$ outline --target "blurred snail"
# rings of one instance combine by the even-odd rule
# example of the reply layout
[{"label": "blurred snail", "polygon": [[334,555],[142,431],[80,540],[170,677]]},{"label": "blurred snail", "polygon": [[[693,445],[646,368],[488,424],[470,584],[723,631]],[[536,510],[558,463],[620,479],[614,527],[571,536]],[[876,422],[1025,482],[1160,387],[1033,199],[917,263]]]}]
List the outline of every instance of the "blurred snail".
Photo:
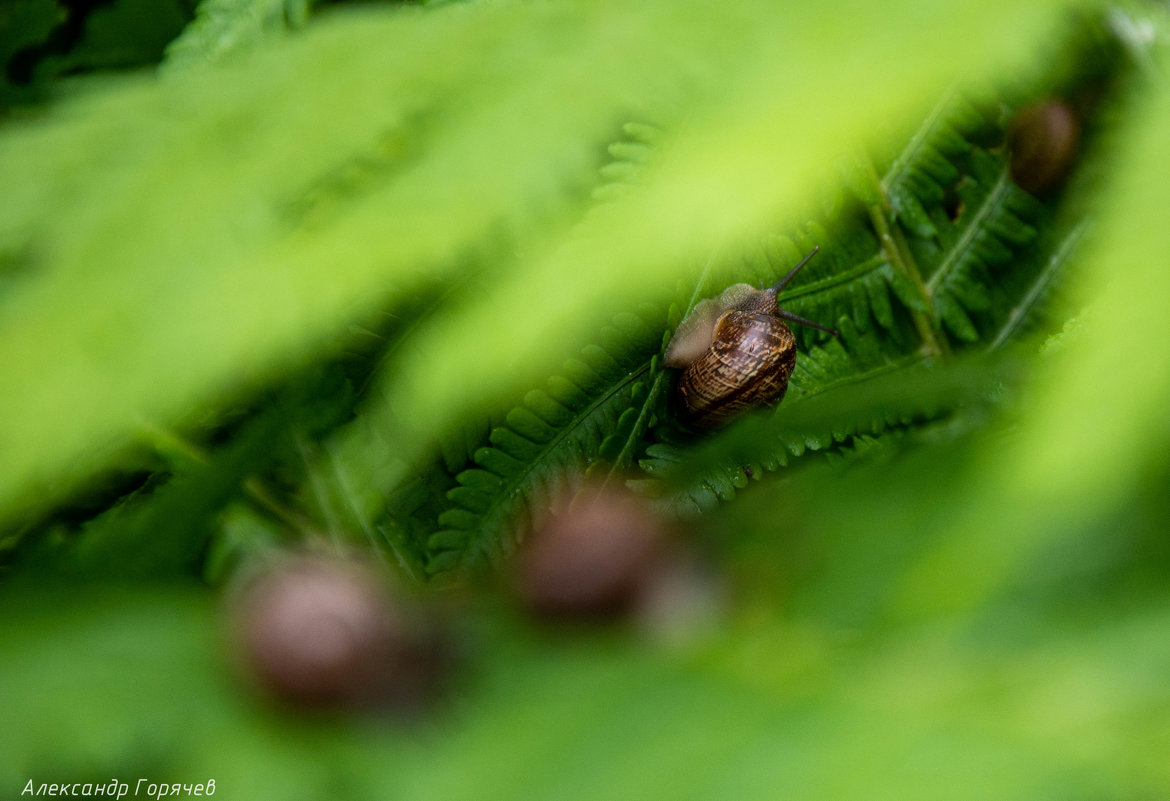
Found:
[{"label": "blurred snail", "polygon": [[550,620],[617,619],[633,612],[665,564],[671,551],[671,530],[643,499],[622,489],[581,490],[581,497],[594,496],[575,506],[570,502],[578,493],[566,492],[555,502],[556,512],[528,538],[516,561],[513,580],[515,594],[534,616]]},{"label": "blurred snail", "polygon": [[766,289],[757,289],[745,283],[732,285],[718,297],[700,302],[678,327],[665,352],[664,365],[684,370],[679,383],[676,398],[679,414],[684,423],[698,429],[708,429],[720,426],[739,413],[755,407],[778,402],[782,399],[795,363],[796,347],[794,335],[784,321],[800,323],[838,336],[837,332],[780,308],[776,297],[819,250],[818,245],[778,283]]},{"label": "blurred snail", "polygon": [[440,689],[447,670],[447,645],[439,633],[390,590],[377,570],[358,560],[320,555],[288,555],[242,576],[231,598],[229,610],[233,644],[242,671],[262,692],[293,706],[328,709],[383,708],[398,712],[417,712]]},{"label": "blurred snail", "polygon": [[676,525],[655,512],[647,500],[625,489],[588,482],[564,486],[552,502],[552,514],[537,526],[519,550],[511,569],[511,593],[529,616],[545,624],[604,623],[630,623],[663,645],[682,645],[717,626],[723,607],[723,586],[718,573],[699,551],[682,539]]},{"label": "blurred snail", "polygon": [[1017,185],[1035,195],[1042,195],[1060,186],[1075,164],[1080,138],[1080,122],[1071,106],[1060,99],[1049,99],[1024,107],[1015,115],[1008,137],[1011,176]]}]

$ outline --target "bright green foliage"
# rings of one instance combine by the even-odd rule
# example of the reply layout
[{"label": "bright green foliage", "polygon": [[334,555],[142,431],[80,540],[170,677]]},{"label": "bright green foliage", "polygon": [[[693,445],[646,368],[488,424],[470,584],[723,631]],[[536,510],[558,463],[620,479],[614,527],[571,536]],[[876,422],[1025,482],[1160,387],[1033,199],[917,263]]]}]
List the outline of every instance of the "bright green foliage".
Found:
[{"label": "bright green foliage", "polygon": [[[256,388],[239,376],[262,377],[322,351],[348,316],[407,297],[423,282],[459,274],[462,255],[501,231],[519,238],[526,255],[514,269],[495,274],[480,303],[452,303],[415,333],[425,347],[402,350],[386,392],[403,424],[393,437],[412,458],[423,452],[433,431],[453,425],[552,373],[570,342],[582,343],[601,324],[598,308],[631,306],[674,284],[681,266],[704,262],[708,246],[760,227],[828,170],[850,124],[918,107],[936,88],[946,64],[967,66],[978,46],[987,62],[1024,64],[1026,32],[1050,25],[1042,3],[1011,9],[1019,39],[1001,37],[1003,21],[990,13],[966,21],[961,46],[928,44],[911,59],[890,58],[902,48],[896,36],[875,36],[888,13],[875,7],[846,17],[836,35],[848,59],[811,47],[821,20],[811,9],[779,21],[747,1],[712,13],[705,4],[589,5],[472,4],[333,15],[302,35],[226,69],[191,71],[170,81],[117,86],[81,99],[58,119],[12,131],[0,146],[0,164],[11,181],[0,215],[0,248],[41,267],[24,291],[34,312],[0,338],[0,362],[20,371],[44,364],[73,365],[23,394],[3,398],[1,443],[11,459],[0,493],[4,508],[31,510],[49,498],[45,489],[77,458],[94,470],[133,443],[142,419],[185,419],[198,404]],[[645,190],[596,214],[587,237],[561,242],[564,206],[595,173],[595,154],[619,114],[666,123],[686,113],[687,122]],[[353,164],[382,159],[377,175],[306,216],[290,213]],[[778,94],[773,80],[797,64],[804,81]],[[505,348],[468,348],[488,334]],[[890,67],[881,73],[854,68],[876,60]],[[73,351],[72,342],[92,342],[93,354]],[[86,398],[84,416],[65,399]],[[803,105],[820,109],[817,115],[791,113]],[[832,88],[848,75],[850,94]],[[160,264],[177,280],[158,281]],[[434,61],[439,50],[460,56]]]},{"label": "bright green foliage", "polygon": [[166,49],[166,67],[172,69],[187,65],[219,62],[228,54],[241,52],[265,42],[269,37],[303,25],[308,14],[310,0],[207,0],[199,5],[196,19]]},{"label": "bright green foliage", "polygon": [[[0,733],[0,796],[47,781],[217,781],[224,798],[898,798],[1162,798],[1170,792],[1166,627],[1170,596],[1167,324],[1170,92],[1163,69],[1170,28],[1158,4],[860,2],[831,12],[814,4],[669,2],[364,4],[206,0],[153,75],[89,75],[66,97],[0,127]],[[222,616],[241,564],[290,546],[369,554],[438,611],[449,607],[460,660],[449,700],[412,728],[365,717],[306,715],[260,703],[237,675]],[[718,577],[714,618],[677,632],[644,620],[589,631],[534,628],[469,577],[495,576],[556,499],[601,485],[632,487],[680,527],[681,542]],[[796,325],[800,355],[784,402],[702,436],[677,424],[663,348],[688,309],[733,282],[773,283],[816,244],[822,251],[780,296],[783,308],[838,329],[840,338]],[[1068,182],[1034,198],[1013,183],[1006,134],[1023,104],[1055,94],[1068,99],[1085,126]],[[169,9],[125,27],[107,24],[140,5],[125,0],[93,12],[92,41],[114,54],[119,33],[159,58]],[[55,3],[19,2],[20,31],[0,15],[0,52],[7,58],[51,35]],[[74,68],[123,62],[84,52]]]},{"label": "bright green foliage", "polygon": [[[638,341],[605,336],[587,355],[588,364],[569,362],[570,377],[552,379],[557,399],[580,413],[566,416],[564,408],[547,408],[545,392],[530,395],[491,436],[492,445],[474,453],[474,462],[489,469],[462,472],[438,523],[453,526],[428,540],[432,571],[480,561],[486,552],[494,563],[537,521],[555,487],[599,458],[611,464],[609,475],[630,466],[621,455],[646,451],[638,466],[656,481],[634,479],[634,486],[661,495],[660,507],[677,515],[709,510],[719,501],[728,501],[750,481],[810,454],[949,411],[937,400],[914,399],[909,410],[900,407],[898,393],[876,408],[871,397],[811,430],[793,420],[806,401],[825,407],[822,393],[850,385],[863,385],[880,375],[919,363],[936,340],[923,343],[909,322],[912,315],[931,316],[967,342],[981,339],[970,315],[989,312],[993,268],[1046,256],[1031,249],[1036,232],[1024,220],[1038,221],[1044,211],[1040,203],[1009,182],[1004,155],[974,144],[960,132],[987,135],[988,124],[951,98],[945,110],[936,110],[893,161],[873,198],[885,191],[894,209],[886,226],[894,226],[908,207],[923,222],[907,228],[883,248],[870,222],[885,214],[880,200],[863,207],[839,199],[827,226],[809,224],[798,244],[776,234],[711,270],[719,282],[742,281],[762,286],[775,282],[815,242],[826,251],[783,292],[780,305],[805,317],[839,326],[841,340],[811,344],[824,334],[797,327],[803,350],[785,406],[770,429],[753,429],[746,449],[719,435],[702,444],[708,456],[692,453],[672,426],[648,432],[650,420],[671,418],[658,402],[670,389],[670,378],[654,362],[662,346],[651,332]],[[646,141],[609,147],[620,160],[602,169],[603,177],[622,179],[593,194],[605,200],[631,192],[631,180],[643,174],[652,152]],[[1013,331],[1031,317],[1043,293],[1017,282],[1018,297],[1005,295],[999,303],[1015,302]],[[612,455],[597,444],[606,431],[623,445]],[[865,173],[853,181],[856,194],[866,198]],[[951,392],[951,404],[969,401],[970,397]],[[912,380],[904,371],[895,379],[904,387]],[[603,389],[607,366],[615,384]],[[535,409],[539,425],[523,425]],[[599,427],[593,414],[602,414],[607,423]],[[659,131],[651,141],[669,141]]]}]

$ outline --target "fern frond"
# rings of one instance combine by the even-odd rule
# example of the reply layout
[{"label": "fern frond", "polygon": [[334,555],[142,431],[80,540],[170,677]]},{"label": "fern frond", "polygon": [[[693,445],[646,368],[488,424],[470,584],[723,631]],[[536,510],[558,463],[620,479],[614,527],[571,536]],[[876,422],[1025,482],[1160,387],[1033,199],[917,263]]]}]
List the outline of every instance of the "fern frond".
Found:
[{"label": "fern frond", "polygon": [[881,178],[881,186],[888,200],[894,218],[917,236],[931,238],[937,234],[937,228],[928,209],[943,203],[950,189],[962,173],[959,164],[973,147],[965,132],[984,124],[979,110],[952,87],[931,111]]},{"label": "fern frond", "polygon": [[988,346],[992,351],[1016,339],[1037,322],[1036,317],[1054,292],[1071,258],[1076,254],[1089,226],[1086,221],[1082,221],[1061,237],[1054,248],[1044,248],[1050,254],[1018,300],[1009,310]]},{"label": "fern frond", "polygon": [[1004,362],[969,361],[943,366],[908,357],[899,362],[888,362],[855,371],[850,377],[824,384],[818,391],[785,405],[771,414],[752,415],[714,438],[685,447],[653,445],[640,465],[654,480],[636,486],[657,496],[655,502],[662,513],[685,516],[710,509],[732,498],[750,482],[781,467],[790,467],[822,455],[826,458],[880,441],[890,432],[924,431],[925,424],[950,418],[961,408],[972,419],[981,419],[974,410],[995,402],[989,388],[1015,375],[1015,364]]},{"label": "fern frond", "polygon": [[[628,407],[614,400],[577,419],[552,420],[553,427],[566,427],[554,437],[539,427],[558,415],[561,401],[577,412],[576,396],[566,385],[577,385],[577,394],[596,388],[586,375],[590,369],[609,375],[616,363],[610,353],[628,354],[630,346],[619,329],[634,318],[627,315],[603,330],[600,342],[587,348],[569,364],[570,376],[553,378],[549,391],[536,391],[508,414],[471,417],[435,437],[429,458],[405,463],[391,433],[402,425],[392,405],[379,394],[331,446],[318,470],[327,476],[332,503],[344,513],[343,530],[360,533],[393,554],[408,575],[419,579],[454,565],[475,563],[483,554],[503,546],[487,546],[479,540],[513,541],[526,523],[511,513],[522,506],[540,508],[549,487],[583,471],[590,460],[595,470],[629,464],[647,426],[653,421],[652,406],[664,383],[661,368],[650,360],[655,348],[642,347],[643,361],[629,369],[648,377],[650,391],[636,381],[626,396]],[[622,127],[622,136],[608,147],[613,160],[600,169],[602,181],[593,191],[593,210],[630,192],[649,165],[662,132],[648,125],[631,123]],[[346,176],[380,171],[379,164],[365,158],[315,187],[289,208],[296,218],[308,219],[349,195]],[[391,366],[401,344],[410,344],[416,326],[472,291],[465,286],[440,293],[429,306],[414,309],[380,359],[379,371]],[[469,276],[497,271],[514,258],[515,242],[507,240],[461,259],[463,284]],[[534,476],[551,475],[546,481],[517,477],[517,487],[501,479],[494,487],[513,496],[485,502],[481,496],[492,491],[493,479],[484,477],[493,469],[508,476],[528,468]],[[506,468],[508,458],[533,462],[515,471]],[[549,445],[545,452],[534,454],[523,441]],[[588,211],[576,230],[578,236],[588,235]],[[581,424],[585,433],[571,431]]]},{"label": "fern frond", "polygon": [[[777,298],[782,307],[801,316],[830,325],[841,318],[849,318],[859,330],[869,331],[874,323],[882,330],[874,336],[891,338],[903,348],[913,347],[904,312],[923,311],[924,307],[920,294],[906,276],[894,267],[863,218],[851,209],[831,225],[808,224],[800,242],[810,248],[814,243],[822,246],[823,260],[815,272],[810,266]],[[824,340],[824,334],[802,326],[795,326],[794,332],[801,347],[806,348]],[[787,261],[772,261],[771,272],[761,283],[771,283],[784,274],[793,262],[790,255]]]},{"label": "fern frond", "polygon": [[452,506],[437,517],[442,528],[430,537],[426,545],[431,556],[426,569],[433,574],[459,566],[496,562],[513,548],[533,520],[538,520],[551,497],[584,467],[615,447],[646,423],[640,412],[651,391],[653,366],[643,355],[659,345],[664,320],[647,308],[645,318],[629,313],[617,315],[612,325],[602,331],[601,344],[587,346],[578,358],[566,362],[564,374],[550,378],[544,390],[534,390],[506,415],[505,423],[492,429],[488,443],[473,454],[474,466],[456,475],[457,485],[446,494]]},{"label": "fern frond", "polygon": [[938,317],[955,336],[966,342],[976,341],[980,335],[970,316],[972,312],[985,311],[991,306],[987,288],[991,283],[994,271],[1006,265],[1036,238],[1037,230],[1030,223],[1038,218],[1042,207],[1036,200],[1012,183],[1004,159],[995,157],[985,151],[977,150],[971,155],[972,169],[959,184],[958,191],[962,204],[954,226],[939,227],[938,238],[942,251],[933,262],[936,266],[928,272],[927,287],[932,297]]},{"label": "fern frond", "polygon": [[[823,256],[811,263],[780,296],[780,305],[802,316],[838,326],[842,339],[825,342],[823,333],[796,326],[801,351],[783,409],[745,421],[752,436],[722,432],[697,445],[670,425],[655,425],[674,376],[661,370],[649,335],[628,394],[615,394],[586,380],[571,400],[582,409],[593,392],[606,423],[593,439],[579,440],[575,454],[561,448],[554,426],[517,433],[518,419],[493,431],[489,443],[475,454],[476,467],[459,475],[459,485],[447,494],[456,507],[439,515],[444,527],[427,542],[432,572],[501,557],[532,521],[533,512],[547,506],[549,487],[526,472],[544,460],[558,479],[604,472],[607,479],[636,459],[646,478],[626,482],[658,499],[657,504],[672,515],[699,513],[731,499],[752,480],[814,454],[835,452],[864,438],[938,418],[952,411],[925,397],[847,411],[833,420],[805,414],[803,406],[881,386],[894,374],[908,376],[925,363],[912,315],[930,316],[928,290],[933,288],[945,322],[957,318],[952,308],[978,310],[988,306],[983,288],[991,279],[988,268],[1027,248],[1036,232],[1022,220],[1037,218],[1039,205],[1020,190],[999,181],[1006,175],[1001,158],[975,145],[962,132],[987,125],[971,104],[952,94],[926,122],[882,186],[898,197],[905,225],[914,214],[931,223],[908,232],[915,256],[936,283],[924,287],[896,265],[872,226],[873,211],[845,204],[828,223],[808,223],[795,240],[773,233],[735,257],[718,260],[710,271],[713,286],[737,280],[765,286],[784,274],[814,243],[822,246]],[[610,153],[625,158],[602,171],[614,182],[596,195],[604,200],[631,192],[654,151],[642,141],[624,150],[615,144]],[[946,210],[955,197],[963,204],[952,221]],[[668,314],[673,327],[685,312],[675,305]],[[475,542],[488,544],[477,555]]]},{"label": "fern frond", "polygon": [[612,160],[601,168],[600,172],[603,182],[591,191],[594,201],[605,203],[623,197],[640,182],[645,172],[649,167],[662,140],[662,131],[650,124],[630,122],[622,126],[623,138],[609,145],[608,150]]},{"label": "fern frond", "polygon": [[[864,186],[866,169],[857,174],[870,205],[868,220],[845,207],[828,229],[812,225],[807,229],[825,242],[824,274],[804,274],[780,297],[781,305],[810,319],[833,321],[841,331],[841,340],[817,344],[818,333],[796,329],[801,349],[784,404],[769,417],[762,412],[701,444],[660,438],[648,447],[638,464],[650,478],[630,483],[657,497],[661,509],[674,515],[701,512],[730,499],[751,480],[814,453],[834,453],[863,437],[880,437],[884,432],[945,417],[955,409],[930,404],[919,398],[893,398],[889,406],[845,411],[832,421],[806,418],[806,407],[834,404],[840,393],[868,393],[902,376],[912,385],[925,364],[921,327],[945,326],[965,340],[977,340],[982,329],[990,342],[1006,341],[1020,330],[1050,288],[1075,243],[1066,239],[1036,246],[1037,226],[1052,226],[1042,205],[1008,180],[1005,156],[973,143],[978,139],[996,139],[983,115],[968,100],[952,91],[932,112],[877,185],[891,208]],[[895,258],[914,265],[908,270],[893,266]],[[744,267],[740,273],[756,278],[760,271]],[[1002,281],[1010,262],[1013,282]],[[954,405],[970,400],[951,393]],[[920,314],[918,334],[910,321]],[[763,280],[783,273],[777,268]],[[1044,269],[1030,267],[1038,259]],[[990,313],[993,297],[998,312]]]}]

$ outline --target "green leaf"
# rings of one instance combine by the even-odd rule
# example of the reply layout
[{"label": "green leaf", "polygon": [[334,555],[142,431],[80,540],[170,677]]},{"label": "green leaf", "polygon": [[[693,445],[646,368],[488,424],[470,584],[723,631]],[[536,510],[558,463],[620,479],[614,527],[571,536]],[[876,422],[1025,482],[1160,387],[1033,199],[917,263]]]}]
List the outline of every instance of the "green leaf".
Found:
[{"label": "green leaf", "polygon": [[0,9],[0,62],[7,66],[12,56],[28,46],[41,42],[63,18],[63,11],[54,0],[13,0]]},{"label": "green leaf", "polygon": [[180,0],[115,0],[115,2],[96,8],[86,17],[84,34],[79,44],[60,57],[48,59],[48,68],[60,72],[128,67],[157,63],[161,58],[168,43],[178,35],[190,18],[188,3]]},{"label": "green leaf", "polygon": [[[852,4],[848,12],[756,2],[452,4],[393,10],[332,8],[294,35],[162,78],[102,79],[0,131],[0,784],[215,780],[225,799],[1159,799],[1170,785],[1169,89],[1165,8],[1124,0],[1100,14],[1077,3]],[[422,582],[427,576],[504,555],[557,479],[592,467],[594,479],[623,480],[626,462],[640,466],[633,482],[680,519],[675,547],[712,576],[710,619],[665,633],[650,614],[584,629],[529,623],[521,605],[472,583],[413,598],[441,618],[456,661],[446,698],[409,723],[369,710],[310,714],[257,696],[231,633],[233,563],[285,539],[387,554],[387,571]],[[698,438],[674,424],[664,340],[697,299],[731,282],[775,280],[815,243],[824,251],[784,293],[794,312],[839,328],[839,339],[799,329],[799,359],[785,403]],[[1059,94],[1084,121],[1082,151],[1066,188],[1029,200],[1004,180],[1011,113],[1028,98]],[[962,75],[992,79],[1000,98],[967,122]],[[1126,54],[1113,73],[1085,77],[1074,63]],[[44,544],[44,571],[23,570],[14,557]],[[1073,37],[1058,19],[1087,10],[1089,34]],[[620,120],[650,119],[653,131],[629,127],[605,166]],[[841,154],[868,152],[838,185]]]},{"label": "green leaf", "polygon": [[[7,178],[0,214],[0,250],[28,251],[40,266],[0,310],[0,371],[16,375],[54,364],[53,373],[0,400],[0,444],[9,465],[0,484],[0,511],[22,514],[53,499],[79,475],[112,463],[137,439],[141,419],[180,424],[196,407],[246,392],[321,349],[351,317],[458,269],[458,255],[500,228],[519,231],[566,200],[565,187],[586,177],[616,115],[688,120],[655,172],[654,185],[600,214],[588,241],[533,241],[522,268],[500,276],[480,302],[448,313],[418,331],[430,355],[404,352],[386,389],[405,422],[402,447],[417,457],[433,434],[549,373],[567,344],[586,342],[603,304],[629,308],[673,283],[681,265],[772,216],[826,173],[850,135],[880,118],[917,114],[942,85],[975,63],[988,72],[1034,64],[1031,42],[1052,25],[1063,2],[956,6],[895,30],[884,25],[898,10],[864,5],[842,18],[832,56],[818,41],[819,13],[794,7],[781,16],[753,0],[715,10],[701,4],[463,4],[413,14],[371,9],[337,16],[216,72],[190,71],[170,80],[107,84],[0,138],[0,170]],[[347,161],[387,152],[389,162],[370,186],[313,222],[282,214]],[[494,348],[467,348],[489,332]],[[783,93],[774,88],[781,75],[792,76]],[[432,54],[452,54],[436,69]]]}]

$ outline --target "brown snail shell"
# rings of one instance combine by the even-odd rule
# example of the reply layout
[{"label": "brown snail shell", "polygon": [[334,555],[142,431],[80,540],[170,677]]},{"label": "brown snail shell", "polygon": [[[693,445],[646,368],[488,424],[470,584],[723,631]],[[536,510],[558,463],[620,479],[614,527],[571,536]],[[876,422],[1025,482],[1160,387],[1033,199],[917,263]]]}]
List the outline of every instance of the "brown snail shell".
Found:
[{"label": "brown snail shell", "polygon": [[741,413],[755,407],[777,403],[782,399],[795,364],[796,340],[785,319],[807,325],[838,335],[835,331],[781,309],[777,301],[777,294],[818,251],[818,246],[777,284],[767,289],[757,289],[745,284],[732,285],[717,298],[700,302],[678,328],[664,355],[665,366],[683,369],[676,395],[678,413],[684,423],[698,429],[716,428]]},{"label": "brown snail shell", "polygon": [[1049,99],[1024,107],[1015,116],[1008,137],[1011,177],[1017,185],[1034,195],[1042,195],[1059,187],[1075,165],[1080,142],[1081,124],[1072,107],[1060,99]]},{"label": "brown snail shell", "polygon": [[242,576],[229,606],[232,642],[242,673],[263,693],[289,705],[325,709],[385,708],[391,712],[411,713],[421,709],[440,689],[447,672],[447,647],[439,632],[419,618],[402,599],[393,595],[377,570],[362,561],[333,556],[304,554],[285,556]]},{"label": "brown snail shell", "polygon": [[566,492],[557,504],[558,509],[528,539],[518,554],[513,582],[515,594],[533,616],[549,620],[615,619],[632,614],[673,551],[670,527],[639,497],[623,489],[587,488],[579,497],[594,496],[576,506],[569,503],[575,493]]}]

